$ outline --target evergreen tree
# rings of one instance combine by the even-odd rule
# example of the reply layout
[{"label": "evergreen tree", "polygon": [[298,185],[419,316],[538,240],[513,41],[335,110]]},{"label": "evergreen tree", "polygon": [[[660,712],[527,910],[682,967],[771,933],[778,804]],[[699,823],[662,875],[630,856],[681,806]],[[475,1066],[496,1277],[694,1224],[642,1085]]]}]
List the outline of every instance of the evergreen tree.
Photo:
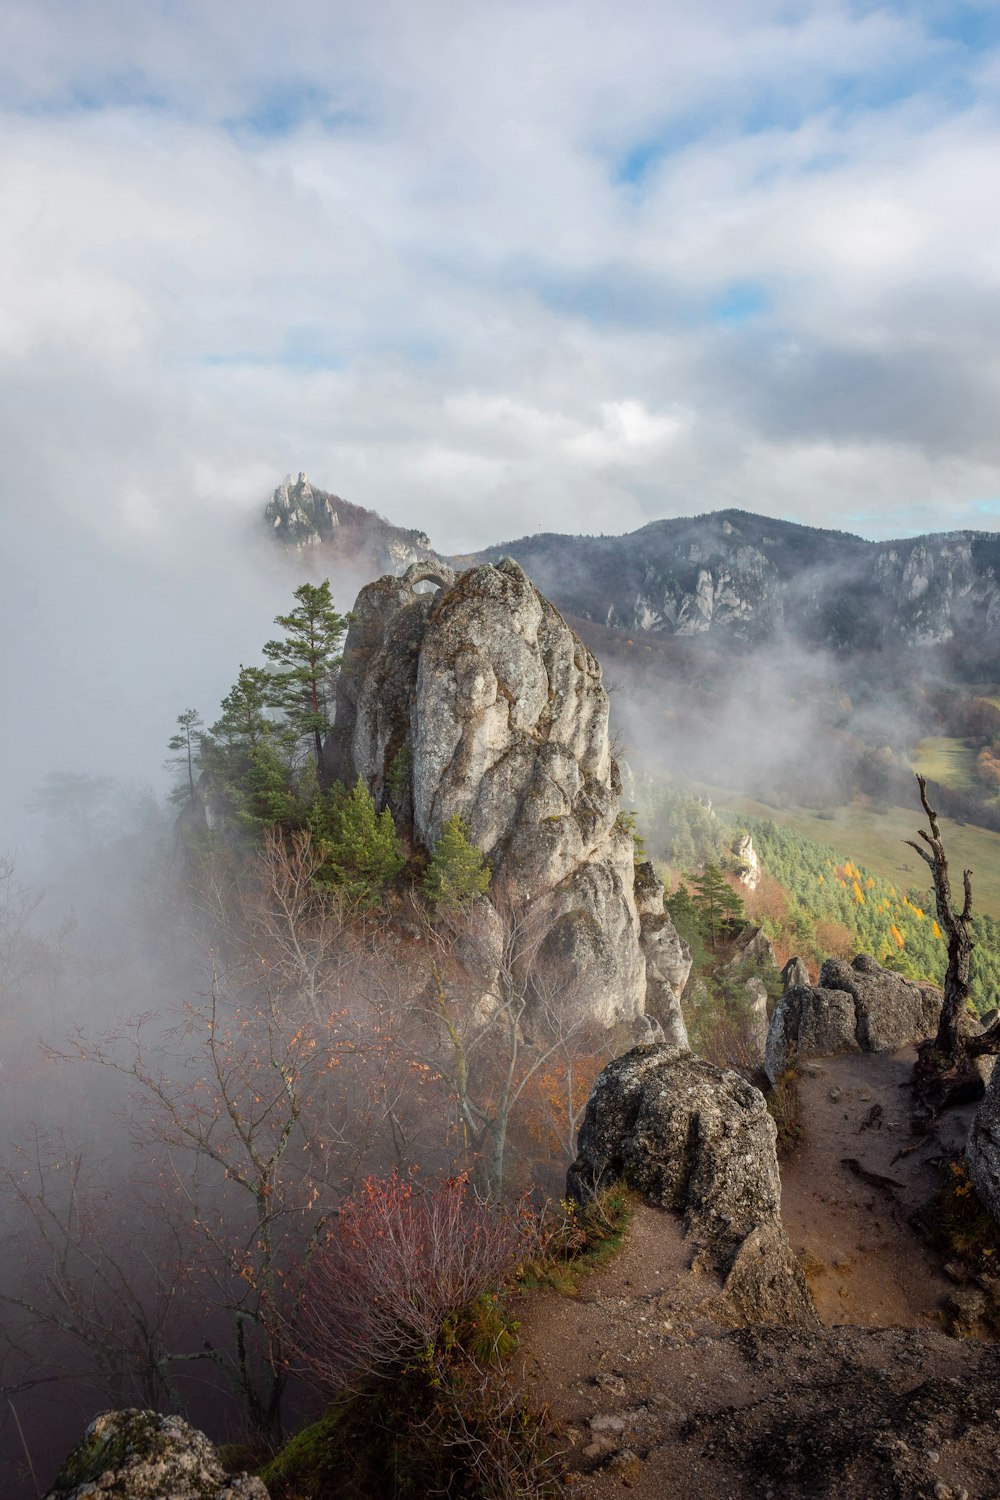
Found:
[{"label": "evergreen tree", "polygon": [[[170,763],[183,766],[186,770],[187,782],[187,796],[193,800],[195,796],[194,763],[202,738],[199,731],[203,723],[201,715],[194,709],[188,709],[177,716],[178,732],[173,735],[168,742],[168,749],[180,753],[172,757]],[[180,790],[179,795],[183,798],[184,792]]]},{"label": "evergreen tree", "polygon": [[212,726],[211,736],[229,750],[241,749],[249,753],[275,728],[267,713],[272,687],[272,675],[264,668],[249,668],[241,665],[237,681],[229,693],[222,701],[220,719]]},{"label": "evergreen tree", "polygon": [[323,777],[323,741],[331,723],[336,672],[341,662],[339,649],[347,624],[347,617],[338,613],[333,605],[329,580],[319,585],[303,584],[293,593],[298,605],[289,614],[276,616],[275,621],[286,633],[284,640],[270,640],[263,648],[263,654],[278,667],[270,677],[270,702],[283,712],[290,727],[298,736],[312,738],[318,776]]},{"label": "evergreen tree", "polygon": [[313,805],[310,821],[324,859],[321,878],[329,883],[344,887],[353,898],[366,906],[377,902],[384,888],[398,875],[405,861],[390,810],[376,813],[374,800],[360,776],[353,789],[346,794],[339,787],[320,796]]},{"label": "evergreen tree", "polygon": [[716,949],[718,938],[737,921],[743,918],[744,912],[742,899],[727,885],[718,864],[706,864],[703,874],[691,878],[695,893],[694,900],[703,922],[705,933],[712,951]]},{"label": "evergreen tree", "polygon": [[425,894],[435,907],[460,905],[484,893],[489,886],[491,874],[482,852],[470,842],[468,828],[457,813],[445,825],[441,836],[435,844],[424,879],[423,886]]}]

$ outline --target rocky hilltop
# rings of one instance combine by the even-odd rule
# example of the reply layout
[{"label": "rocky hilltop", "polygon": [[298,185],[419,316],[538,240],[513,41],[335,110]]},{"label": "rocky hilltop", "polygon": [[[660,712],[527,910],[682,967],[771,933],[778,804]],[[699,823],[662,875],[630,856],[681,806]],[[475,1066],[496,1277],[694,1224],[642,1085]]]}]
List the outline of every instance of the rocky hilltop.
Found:
[{"label": "rocky hilltop", "polygon": [[328,546],[342,560],[363,568],[373,576],[389,571],[399,573],[413,563],[434,555],[428,538],[420,530],[397,527],[373,512],[313,486],[301,471],[294,480],[290,476],[274,490],[264,512],[264,522],[278,542],[284,545],[299,548]]},{"label": "rocky hilltop", "polygon": [[[562,612],[618,630],[680,637],[729,636],[751,643],[767,641],[787,626],[801,640],[843,649],[880,649],[902,645],[929,647],[954,641],[980,651],[985,637],[995,647],[1000,629],[1000,539],[994,533],[962,531],[875,543],[847,533],[808,527],[732,509],[700,516],[655,521],[626,536],[570,536],[546,533],[504,542],[473,555],[442,560],[459,567],[512,557]],[[279,540],[297,545],[327,544],[341,555],[351,546],[352,529],[371,532],[381,553],[378,571],[402,572],[411,562],[435,555],[425,534],[394,527],[377,516],[310,487],[301,474],[297,483],[278,487],[267,508],[266,517]]]},{"label": "rocky hilltop", "polygon": [[429,851],[456,815],[492,865],[493,925],[531,906],[537,968],[557,975],[561,1001],[605,1025],[642,1016],[646,1007],[648,951],[657,1010],[671,1036],[684,1035],[677,997],[690,965],[663,910],[662,888],[650,868],[643,871],[637,900],[634,840],[620,813],[621,782],[608,736],[609,703],[598,662],[514,561],[507,560],[455,574],[444,564],[417,563],[401,578],[385,576],[361,590],[345,645],[334,730],[327,745],[328,773],[350,785],[358,776],[416,846]]}]

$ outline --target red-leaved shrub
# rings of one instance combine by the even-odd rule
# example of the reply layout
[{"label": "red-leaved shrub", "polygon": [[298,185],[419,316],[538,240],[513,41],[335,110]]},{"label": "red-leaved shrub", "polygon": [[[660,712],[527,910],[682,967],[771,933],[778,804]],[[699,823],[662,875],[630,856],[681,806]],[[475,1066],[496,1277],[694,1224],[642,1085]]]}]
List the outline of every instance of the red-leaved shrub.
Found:
[{"label": "red-leaved shrub", "polygon": [[401,1363],[432,1355],[444,1331],[457,1317],[502,1285],[512,1272],[537,1246],[539,1233],[536,1216],[526,1205],[512,1206],[479,1198],[462,1176],[424,1187],[394,1175],[384,1179],[368,1178],[357,1193],[343,1202],[327,1239],[315,1250],[304,1286],[300,1313],[291,1342],[303,1374],[328,1394],[353,1388],[372,1375],[397,1369]]}]

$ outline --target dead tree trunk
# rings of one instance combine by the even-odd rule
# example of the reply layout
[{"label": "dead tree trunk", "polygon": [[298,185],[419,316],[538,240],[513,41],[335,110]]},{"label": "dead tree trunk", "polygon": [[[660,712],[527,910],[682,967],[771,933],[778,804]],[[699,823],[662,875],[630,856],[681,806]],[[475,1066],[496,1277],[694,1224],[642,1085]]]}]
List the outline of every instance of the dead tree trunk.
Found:
[{"label": "dead tree trunk", "polygon": [[948,943],[948,959],[938,1031],[934,1040],[920,1046],[915,1080],[919,1091],[938,1107],[973,1088],[981,1087],[981,1081],[971,1066],[973,1057],[1000,1052],[1000,1022],[975,1036],[960,1024],[969,998],[970,964],[973,946],[971,870],[963,870],[963,904],[958,911],[951,894],[948,866],[937,817],[928,801],[924,776],[917,775],[921,801],[931,831],[917,830],[922,843],[906,841],[928,865],[932,876],[938,920]]}]

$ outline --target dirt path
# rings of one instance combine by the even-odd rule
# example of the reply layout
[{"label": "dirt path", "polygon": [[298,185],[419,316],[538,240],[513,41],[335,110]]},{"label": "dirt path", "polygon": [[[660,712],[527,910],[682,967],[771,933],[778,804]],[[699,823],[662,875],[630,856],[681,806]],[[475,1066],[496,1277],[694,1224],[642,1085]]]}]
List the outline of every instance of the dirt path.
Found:
[{"label": "dirt path", "polygon": [[915,1327],[941,1326],[941,1304],[951,1287],[935,1259],[908,1223],[911,1214],[928,1200],[940,1180],[932,1161],[963,1144],[975,1105],[948,1112],[926,1139],[911,1135],[909,1090],[905,1087],[916,1057],[913,1047],[892,1055],[848,1054],[807,1063],[799,1084],[804,1139],[782,1166],[782,1217],[791,1243],[802,1264],[821,1318],[826,1324]]},{"label": "dirt path", "polygon": [[[939,1306],[949,1286],[906,1221],[911,1211],[928,1198],[938,1180],[928,1160],[943,1148],[931,1138],[895,1161],[897,1152],[911,1145],[908,1096],[900,1087],[912,1065],[912,1051],[889,1057],[853,1056],[820,1060],[803,1081],[804,1140],[783,1172],[783,1212],[791,1243],[803,1261],[822,1320],[834,1331],[724,1330],[698,1309],[720,1289],[715,1277],[691,1271],[680,1223],[674,1216],[640,1205],[622,1251],[609,1265],[583,1279],[577,1298],[538,1293],[527,1296],[522,1319],[524,1370],[532,1401],[547,1406],[575,1479],[572,1493],[600,1498],[625,1488],[639,1500],[784,1500],[784,1495],[828,1493],[753,1481],[733,1435],[741,1426],[794,1433],[811,1420],[841,1422],[848,1465],[856,1431],[879,1402],[901,1399],[918,1377],[951,1380],[968,1373],[970,1346],[930,1330],[943,1326]],[[912,1493],[1000,1496],[1000,1481],[979,1485],[968,1483],[978,1460],[957,1438],[948,1452],[912,1450],[930,1478]],[[947,1119],[944,1138],[959,1138],[967,1127],[968,1115]],[[871,1476],[830,1492],[868,1497]],[[859,1343],[858,1324],[869,1331]]]}]

